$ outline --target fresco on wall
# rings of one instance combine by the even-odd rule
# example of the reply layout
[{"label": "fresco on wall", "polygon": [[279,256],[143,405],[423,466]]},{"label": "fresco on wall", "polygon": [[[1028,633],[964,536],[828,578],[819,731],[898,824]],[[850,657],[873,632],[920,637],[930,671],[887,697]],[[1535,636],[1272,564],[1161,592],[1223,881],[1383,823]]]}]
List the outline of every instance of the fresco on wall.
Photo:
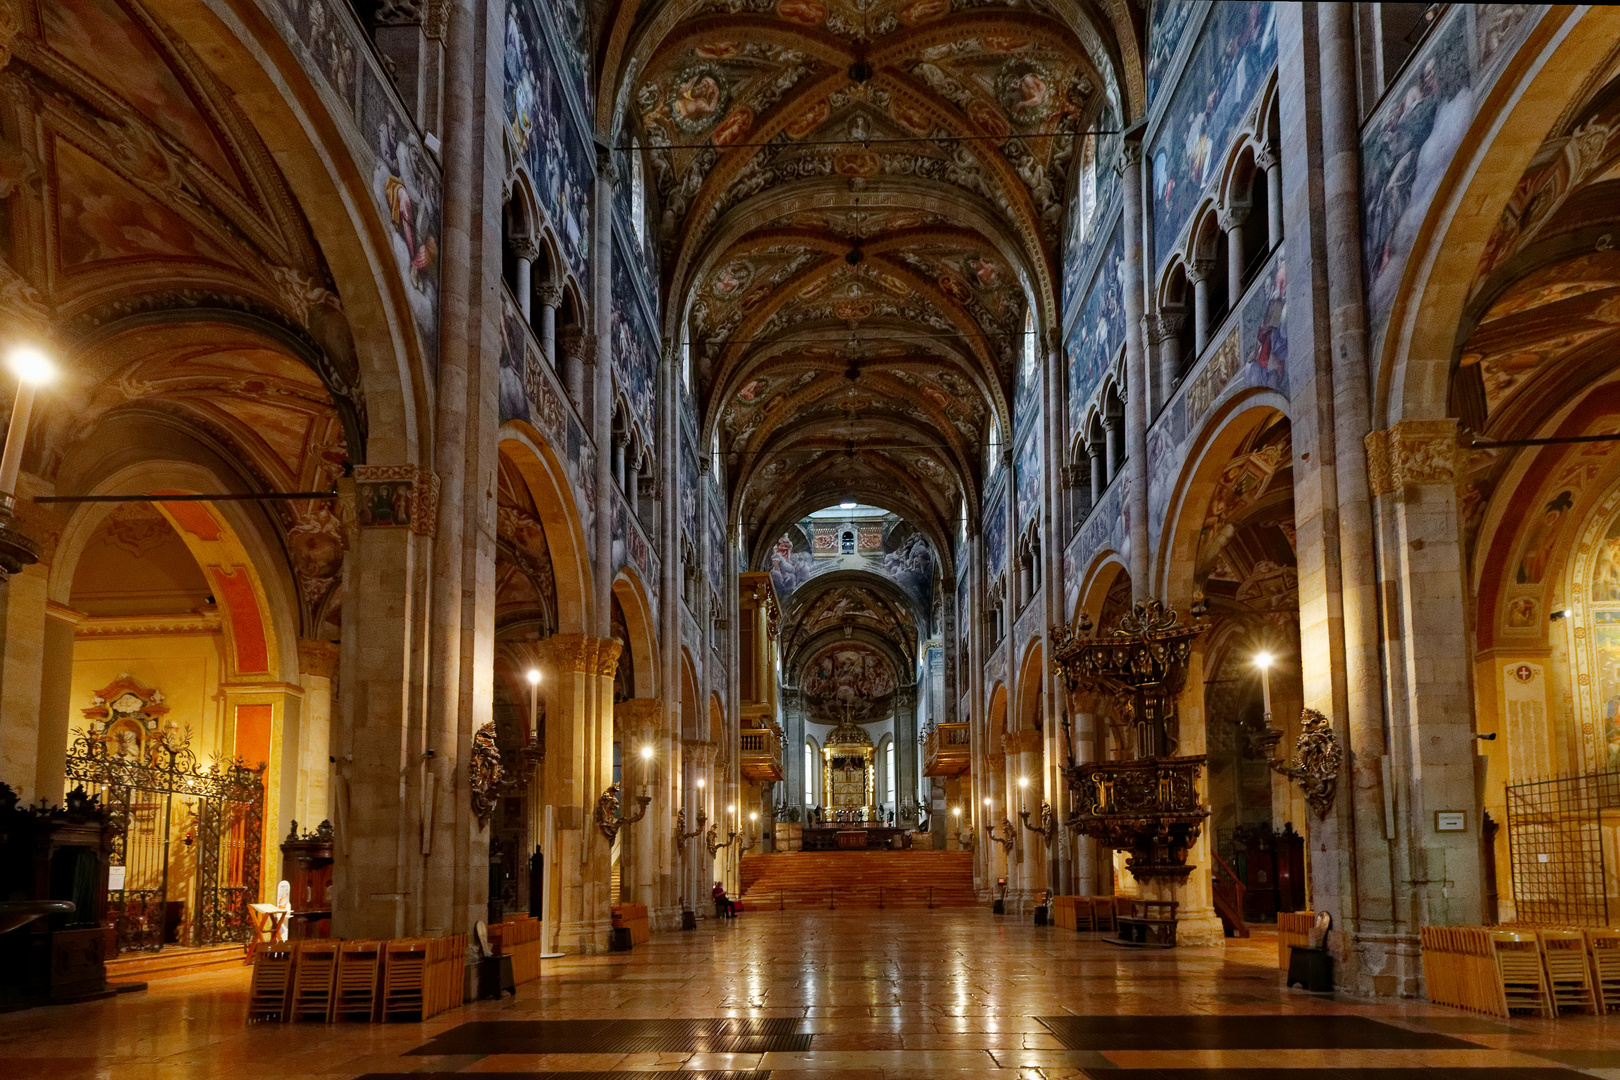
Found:
[{"label": "fresco on wall", "polygon": [[551,14],[552,24],[549,28],[554,54],[560,59],[560,66],[569,85],[578,97],[583,110],[588,115],[594,110],[594,98],[590,75],[589,47],[590,17],[586,0],[541,0],[539,7]]},{"label": "fresco on wall", "polygon": [[709,532],[708,565],[709,583],[719,594],[723,598],[727,595],[726,584],[728,576],[729,554],[727,550],[724,525],[719,514],[711,508],[709,519]]},{"label": "fresco on wall", "polygon": [[1199,5],[1189,0],[1158,0],[1152,7],[1146,69],[1148,98],[1150,105],[1155,101],[1163,78],[1182,40],[1192,15]]},{"label": "fresco on wall", "polygon": [[1599,693],[1601,728],[1599,735],[1599,769],[1608,770],[1620,769],[1620,609],[1597,609],[1593,615],[1593,637]]},{"label": "fresco on wall", "polygon": [[588,135],[577,128],[562,87],[560,67],[541,27],[536,9],[525,0],[516,0],[508,6],[505,39],[505,103],[509,139],[536,184],[541,210],[560,240],[564,263],[578,278],[585,279],[590,247],[590,203],[594,182],[594,152]]},{"label": "fresco on wall", "polygon": [[1473,119],[1478,102],[1531,24],[1529,5],[1454,5],[1445,13],[1363,126],[1362,140],[1364,272],[1368,297],[1369,356],[1376,362],[1409,253],[1447,167]]},{"label": "fresco on wall", "polygon": [[[779,597],[785,603],[791,594],[813,578],[825,573],[855,569],[878,574],[892,581],[917,602],[919,610],[926,612],[932,610],[937,562],[930,544],[922,535],[906,527],[895,529],[887,541],[877,530],[862,534],[863,549],[855,554],[816,557],[803,529],[796,524],[778,539],[768,558],[768,567]],[[872,542],[869,547],[865,546],[869,536]]]},{"label": "fresco on wall", "polygon": [[929,542],[920,534],[911,532],[890,549],[884,551],[880,560],[884,573],[902,587],[908,594],[917,599],[921,610],[926,612],[932,609],[934,592],[935,562]]},{"label": "fresco on wall", "polygon": [[[1079,299],[1082,277],[1098,249],[1112,240],[1112,230],[1119,211],[1115,203],[1118,191],[1119,178],[1113,167],[1117,154],[1119,139],[1113,136],[1103,136],[1098,139],[1094,210],[1088,223],[1079,212],[1081,199],[1072,200],[1064,248],[1062,309],[1065,327]],[[1106,111],[1095,121],[1099,128],[1110,129],[1118,123],[1111,111]],[[1083,175],[1077,182],[1084,182]]]},{"label": "fresco on wall", "polygon": [[634,421],[650,436],[653,430],[652,419],[658,358],[658,335],[639,293],[632,283],[632,272],[628,256],[620,245],[616,244],[612,268],[611,361],[616,382],[628,400]]},{"label": "fresco on wall", "polygon": [[1017,525],[1020,535],[1029,524],[1038,519],[1040,510],[1040,443],[1036,432],[1030,432],[1019,450],[1014,469],[1015,510]]},{"label": "fresco on wall", "polygon": [[658,561],[637,521],[622,498],[616,498],[612,513],[612,561],[615,572],[625,567],[635,568],[647,592],[648,602],[656,617],[657,601]]},{"label": "fresco on wall", "polygon": [[1153,194],[1155,264],[1160,265],[1176,246],[1197,203],[1216,177],[1234,134],[1276,63],[1276,38],[1273,5],[1262,0],[1216,4],[1184,69],[1154,139],[1151,157]]},{"label": "fresco on wall", "polygon": [[699,494],[697,458],[684,438],[680,457],[681,489],[679,496],[679,508],[682,534],[685,539],[695,546],[699,541],[696,524]]},{"label": "fresco on wall", "polygon": [[1072,438],[1083,422],[1083,410],[1124,342],[1123,269],[1123,247],[1120,227],[1117,223],[1111,235],[1111,245],[1086,296],[1084,306],[1066,345],[1068,372],[1068,434]]},{"label": "fresco on wall", "polygon": [[891,711],[897,680],[894,668],[887,656],[868,646],[857,644],[845,644],[826,649],[807,662],[801,671],[800,684],[808,712],[820,722],[837,722],[847,716],[857,722],[883,720]]},{"label": "fresco on wall", "polygon": [[1033,320],[1027,320],[1021,339],[1021,352],[1017,371],[1013,404],[1014,430],[1019,431],[1039,414],[1040,366],[1041,350]]},{"label": "fresco on wall", "polygon": [[1006,492],[1004,484],[998,491],[985,514],[983,532],[986,563],[986,583],[991,582],[1004,571],[1006,563],[1006,511],[1005,502]]}]

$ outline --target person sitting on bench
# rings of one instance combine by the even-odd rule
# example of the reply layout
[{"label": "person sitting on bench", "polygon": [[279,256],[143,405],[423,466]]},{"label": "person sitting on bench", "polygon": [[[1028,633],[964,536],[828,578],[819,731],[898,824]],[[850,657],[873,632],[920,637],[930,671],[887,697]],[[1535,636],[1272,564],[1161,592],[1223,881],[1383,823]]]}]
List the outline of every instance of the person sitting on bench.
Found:
[{"label": "person sitting on bench", "polygon": [[717,880],[714,885],[712,892],[715,906],[715,917],[735,918],[737,913],[736,908],[736,903],[727,897],[726,891],[722,883]]}]

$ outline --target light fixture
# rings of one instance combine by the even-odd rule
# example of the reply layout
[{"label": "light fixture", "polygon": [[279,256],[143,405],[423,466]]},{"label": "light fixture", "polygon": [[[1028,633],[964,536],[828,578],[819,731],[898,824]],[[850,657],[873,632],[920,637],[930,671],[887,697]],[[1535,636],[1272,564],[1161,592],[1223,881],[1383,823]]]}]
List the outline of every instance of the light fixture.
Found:
[{"label": "light fixture", "polygon": [[527,671],[526,676],[527,680],[531,685],[536,686],[541,682],[541,671],[537,668],[532,668]]},{"label": "light fixture", "polygon": [[1272,709],[1269,679],[1269,669],[1273,661],[1272,655],[1268,652],[1262,651],[1255,656],[1254,661],[1261,671],[1263,699],[1263,711],[1265,725],[1269,728],[1272,716]]},{"label": "light fixture", "polygon": [[843,502],[839,504],[839,508],[846,510],[857,508],[858,503],[854,502]]},{"label": "light fixture", "polygon": [[19,380],[34,387],[43,386],[54,380],[57,374],[55,366],[42,350],[31,346],[16,346],[8,353],[8,365]]},{"label": "light fixture", "polygon": [[699,789],[703,789],[705,786],[705,779],[701,776],[696,779],[696,787]]},{"label": "light fixture", "polygon": [[1254,658],[1254,664],[1263,671],[1269,668],[1273,662],[1273,656],[1268,652],[1260,652]]},{"label": "light fixture", "polygon": [[751,822],[757,822],[759,816],[757,812],[750,812],[750,818]]},{"label": "light fixture", "polygon": [[727,810],[728,814],[736,814],[736,808],[735,804],[728,804]]},{"label": "light fixture", "polygon": [[649,745],[641,747],[640,754],[641,758],[645,761],[650,761],[653,756],[653,748]]},{"label": "light fixture", "polygon": [[961,806],[955,806],[952,811],[954,816],[960,817],[962,810]]}]

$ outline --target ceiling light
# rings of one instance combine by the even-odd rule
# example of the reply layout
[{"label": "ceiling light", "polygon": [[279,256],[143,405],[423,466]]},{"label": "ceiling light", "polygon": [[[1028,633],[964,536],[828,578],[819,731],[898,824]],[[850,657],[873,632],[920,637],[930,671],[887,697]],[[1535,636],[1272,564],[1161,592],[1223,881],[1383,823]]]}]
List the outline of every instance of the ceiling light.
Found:
[{"label": "ceiling light", "polygon": [[854,502],[843,502],[839,504],[839,508],[847,510],[856,508],[858,504]]},{"label": "ceiling light", "polygon": [[42,386],[53,380],[56,375],[56,368],[42,350],[29,346],[18,346],[11,350],[8,358],[10,368],[19,380],[32,386]]}]

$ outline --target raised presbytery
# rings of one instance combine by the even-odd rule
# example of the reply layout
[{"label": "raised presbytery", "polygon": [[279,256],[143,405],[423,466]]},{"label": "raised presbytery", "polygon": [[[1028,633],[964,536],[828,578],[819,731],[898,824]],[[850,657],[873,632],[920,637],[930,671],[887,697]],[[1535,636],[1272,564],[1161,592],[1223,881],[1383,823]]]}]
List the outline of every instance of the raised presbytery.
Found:
[{"label": "raised presbytery", "polygon": [[0,1075],[78,1078],[138,1070],[382,1077],[463,1069],[577,1077],[663,1067],[726,1077],[1082,1076],[1087,1072],[1491,1067],[1494,1080],[1620,1067],[1612,1022],[1620,987],[1620,7],[1168,0],[0,0],[0,646]]}]

